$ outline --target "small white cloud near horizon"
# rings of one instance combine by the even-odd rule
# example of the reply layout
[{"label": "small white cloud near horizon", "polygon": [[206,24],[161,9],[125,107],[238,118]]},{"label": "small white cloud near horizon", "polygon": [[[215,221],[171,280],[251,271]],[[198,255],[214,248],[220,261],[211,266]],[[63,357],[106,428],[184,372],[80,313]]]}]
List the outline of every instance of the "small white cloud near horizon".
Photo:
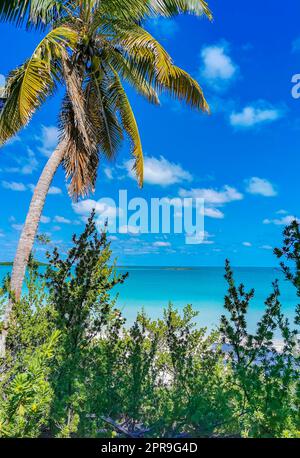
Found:
[{"label": "small white cloud near horizon", "polygon": [[54,186],[51,186],[49,189],[48,194],[51,195],[58,195],[62,194],[62,189],[58,187]]},{"label": "small white cloud near horizon", "polygon": [[201,51],[201,57],[203,64],[200,70],[200,76],[206,80],[207,84],[217,90],[222,90],[227,88],[230,83],[237,75],[239,68],[232,60],[229,54],[229,44],[225,42],[218,44],[203,47]]},{"label": "small white cloud near horizon", "polygon": [[258,102],[251,105],[246,106],[239,112],[234,111],[230,114],[229,121],[231,125],[236,128],[245,129],[256,127],[263,124],[270,123],[276,121],[281,118],[283,114],[282,110],[276,108],[265,102]]},{"label": "small white cloud near horizon", "polygon": [[267,218],[263,220],[263,224],[285,225],[289,225],[292,222],[296,220],[298,222],[300,222],[300,220],[294,216],[290,215],[286,215],[288,216],[283,216],[282,218],[278,218],[270,219]]},{"label": "small white cloud near horizon", "polygon": [[261,195],[267,197],[273,197],[277,195],[277,192],[271,182],[266,179],[257,177],[252,177],[249,179],[245,180],[246,186],[246,192],[256,195]]},{"label": "small white cloud near horizon", "polygon": [[259,248],[266,250],[273,250],[273,247],[270,245],[263,245]]},{"label": "small white cloud near horizon", "polygon": [[171,245],[171,243],[170,242],[162,241],[156,241],[155,243],[154,241],[152,245],[155,247],[170,247]]},{"label": "small white cloud near horizon", "polygon": [[4,75],[2,74],[0,74],[0,87],[5,87],[6,81],[6,79]]},{"label": "small white cloud near horizon", "polygon": [[108,238],[110,241],[118,241],[119,240],[117,236],[113,235],[109,235]]},{"label": "small white cloud near horizon", "polygon": [[72,222],[71,220],[66,218],[62,216],[56,215],[54,218],[54,222],[62,224],[71,224]]},{"label": "small white cloud near horizon", "polygon": [[42,215],[40,219],[40,222],[44,224],[47,224],[51,222],[51,218],[47,216],[43,215]]},{"label": "small white cloud near horizon", "polygon": [[57,127],[55,126],[48,126],[42,125],[42,129],[41,134],[37,139],[41,142],[41,146],[37,148],[44,156],[48,157],[52,154],[58,143],[59,137],[59,131]]},{"label": "small white cloud near horizon", "polygon": [[246,242],[242,242],[242,245],[246,247],[252,247],[252,243],[245,241]]},{"label": "small white cloud near horizon", "polygon": [[2,181],[2,187],[6,189],[19,192],[23,192],[27,190],[27,188],[23,183],[19,182],[14,182]]},{"label": "small white cloud near horizon", "polygon": [[[181,165],[170,162],[162,156],[158,158],[146,156],[144,160],[144,183],[154,185],[158,185],[164,187],[175,184],[181,183],[185,181],[189,182],[192,181],[192,177],[190,173],[184,170]],[[132,179],[136,179],[135,174],[133,170],[133,160],[129,160],[124,163],[124,165],[127,170],[128,174]]]}]

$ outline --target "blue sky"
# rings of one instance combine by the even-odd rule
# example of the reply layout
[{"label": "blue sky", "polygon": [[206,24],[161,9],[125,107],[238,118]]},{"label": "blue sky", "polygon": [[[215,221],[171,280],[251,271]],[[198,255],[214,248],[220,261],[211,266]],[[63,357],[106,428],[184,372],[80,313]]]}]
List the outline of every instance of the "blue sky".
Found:
[{"label": "blue sky", "polygon": [[[206,205],[205,229],[208,237],[202,245],[185,245],[183,235],[141,235],[119,234],[112,238],[112,248],[121,265],[223,265],[226,256],[237,266],[271,266],[276,264],[271,248],[280,245],[283,227],[293,216],[299,216],[299,194],[300,100],[292,99],[292,76],[300,72],[300,35],[298,23],[300,5],[293,1],[286,1],[284,9],[279,2],[255,0],[241,3],[233,0],[223,3],[215,0],[209,2],[214,15],[214,22],[189,16],[181,16],[173,20],[155,20],[147,28],[162,42],[177,64],[192,74],[201,84],[213,113],[209,116],[192,111],[163,95],[160,107],[150,106],[129,89],[129,95],[138,121],[145,154],[145,186],[140,190],[128,171],[129,148],[125,143],[115,163],[101,162],[96,192],[86,201],[73,205],[68,196],[63,171],[59,170],[48,195],[39,232],[49,233],[53,242],[66,250],[72,233],[80,231],[88,211],[102,197],[117,197],[119,189],[127,189],[130,197],[196,196],[205,197]],[[48,156],[56,145],[57,137],[56,127],[61,98],[60,94],[48,102],[34,117],[30,125],[1,150],[0,169],[1,218],[0,223],[0,260],[12,260],[35,184]],[[22,31],[6,24],[1,24],[1,55],[0,74],[5,75],[29,56],[39,39],[39,34]],[[37,257],[44,259],[44,247],[37,247]]]}]

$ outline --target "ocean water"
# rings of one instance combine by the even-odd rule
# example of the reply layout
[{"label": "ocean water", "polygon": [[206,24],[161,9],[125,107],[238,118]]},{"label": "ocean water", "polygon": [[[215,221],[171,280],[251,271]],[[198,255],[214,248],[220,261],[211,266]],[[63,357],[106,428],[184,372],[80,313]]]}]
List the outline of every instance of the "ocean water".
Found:
[{"label": "ocean water", "polygon": [[[120,273],[128,271],[129,275],[125,283],[117,287],[118,297],[118,306],[130,324],[132,323],[138,310],[144,309],[149,316],[154,319],[162,316],[164,308],[171,302],[180,310],[187,304],[192,304],[194,309],[198,312],[197,322],[208,329],[212,329],[218,326],[220,317],[224,310],[224,297],[227,285],[224,276],[224,269],[220,267],[176,268],[146,267],[130,267],[119,269]],[[281,294],[281,301],[284,313],[292,321],[294,317],[294,313],[297,300],[294,287],[284,279],[283,275],[278,269],[270,268],[238,267],[234,269],[234,275],[237,283],[243,282],[247,289],[255,288],[255,296],[250,306],[247,320],[249,328],[253,332],[256,323],[263,313],[265,300],[272,290],[272,282],[278,278]],[[10,268],[0,266],[0,281],[9,272]]]}]

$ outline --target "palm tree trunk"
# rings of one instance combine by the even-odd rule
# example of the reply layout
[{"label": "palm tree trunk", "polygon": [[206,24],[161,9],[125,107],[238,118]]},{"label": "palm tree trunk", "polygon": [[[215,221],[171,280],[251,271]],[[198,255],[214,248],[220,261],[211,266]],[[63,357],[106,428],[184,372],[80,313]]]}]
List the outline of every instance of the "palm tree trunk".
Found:
[{"label": "palm tree trunk", "polygon": [[19,241],[14,261],[11,280],[11,290],[13,298],[8,301],[4,319],[4,326],[0,338],[0,356],[5,357],[5,348],[9,322],[13,304],[13,300],[19,300],[21,295],[22,287],[30,254],[32,250],[40,219],[48,192],[55,173],[62,161],[65,151],[65,145],[61,142],[48,160],[46,164],[35,188],[26,219]]}]

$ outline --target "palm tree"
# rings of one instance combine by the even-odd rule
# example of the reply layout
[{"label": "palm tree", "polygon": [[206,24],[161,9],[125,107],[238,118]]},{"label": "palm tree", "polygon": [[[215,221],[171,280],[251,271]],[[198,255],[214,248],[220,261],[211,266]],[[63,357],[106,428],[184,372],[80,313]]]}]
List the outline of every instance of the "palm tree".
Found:
[{"label": "palm tree", "polygon": [[[155,38],[143,28],[145,20],[154,16],[170,16],[183,12],[212,17],[205,0],[0,0],[0,20],[14,21],[18,24],[26,23],[30,27],[43,28],[47,33],[28,60],[9,74],[6,87],[6,101],[0,116],[0,140],[3,144],[28,123],[34,113],[61,84],[66,86],[66,94],[62,103],[60,119],[60,142],[46,164],[35,189],[15,257],[11,280],[11,289],[15,298],[19,299],[27,265],[48,191],[57,168],[62,164],[69,184],[69,194],[75,200],[94,190],[99,162],[102,155],[109,159],[114,158],[125,133],[131,139],[134,168],[139,185],[143,184],[143,153],[137,124],[123,85],[124,80],[151,103],[159,104],[159,95],[163,90],[197,110],[208,111],[208,107],[201,89],[197,82],[186,72],[173,64],[171,57]],[[5,321],[7,327],[12,303],[7,306]]]}]

